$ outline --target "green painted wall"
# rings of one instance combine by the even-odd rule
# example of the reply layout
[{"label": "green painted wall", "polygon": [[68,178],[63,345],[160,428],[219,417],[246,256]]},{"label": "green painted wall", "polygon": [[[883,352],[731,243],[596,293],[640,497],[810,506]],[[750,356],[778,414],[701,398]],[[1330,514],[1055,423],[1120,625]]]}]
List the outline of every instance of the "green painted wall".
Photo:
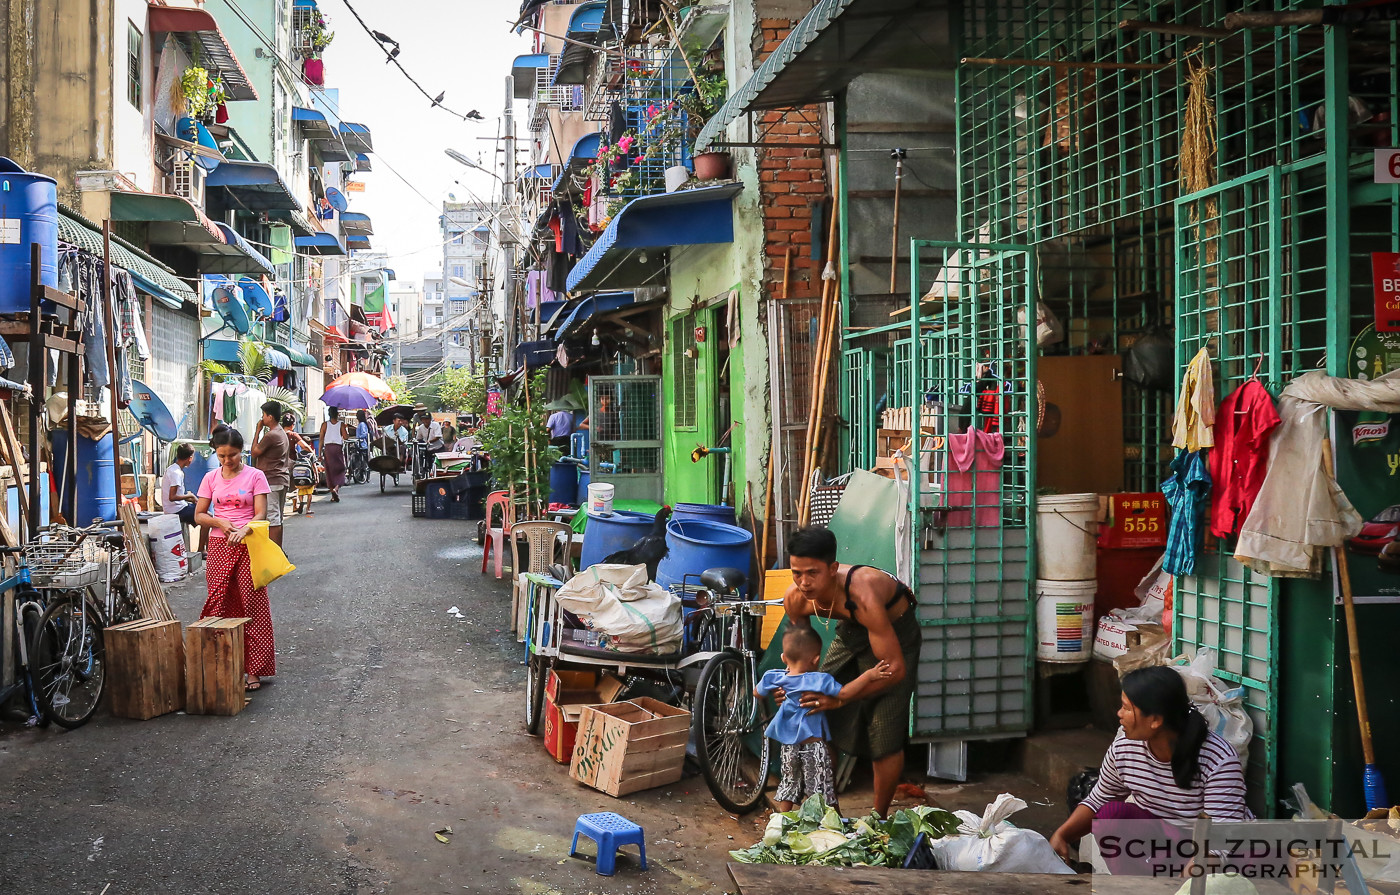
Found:
[{"label": "green painted wall", "polygon": [[[274,60],[269,50],[225,0],[208,0],[205,9],[214,16],[222,32],[258,94],[258,100],[228,103],[229,125],[236,129],[241,139],[260,161],[269,162],[274,160],[273,133]],[[270,41],[276,33],[274,0],[238,0],[237,5],[247,19],[254,23]],[[289,11],[292,5],[288,1],[286,6]]]}]

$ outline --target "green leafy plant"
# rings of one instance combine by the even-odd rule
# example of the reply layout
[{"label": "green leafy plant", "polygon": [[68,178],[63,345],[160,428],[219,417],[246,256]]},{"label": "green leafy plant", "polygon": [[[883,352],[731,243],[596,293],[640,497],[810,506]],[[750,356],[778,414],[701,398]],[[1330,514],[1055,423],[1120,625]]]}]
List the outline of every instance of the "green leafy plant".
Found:
[{"label": "green leafy plant", "polygon": [[202,118],[216,106],[211,101],[210,78],[207,70],[197,65],[192,65],[184,71],[181,77],[181,94],[185,103],[187,115],[192,118]]},{"label": "green leafy plant", "polygon": [[516,498],[541,511],[548,491],[550,467],[560,456],[560,452],[549,444],[549,436],[545,425],[548,414],[544,409],[545,373],[541,371],[527,381],[529,392],[528,409],[523,391],[516,399],[505,403],[501,416],[488,416],[479,434],[482,446],[490,455],[492,476],[501,489],[512,491]]},{"label": "green leafy plant", "polygon": [[318,12],[314,12],[312,19],[301,29],[302,43],[307,58],[320,59],[324,50],[334,41],[335,33],[329,30],[329,19]]},{"label": "green leafy plant", "polygon": [[484,415],[486,411],[488,383],[486,366],[478,363],[474,368],[466,366],[444,370],[439,379],[436,393],[445,410],[478,415]]},{"label": "green leafy plant", "polygon": [[259,381],[259,387],[270,399],[280,403],[300,420],[306,418],[306,408],[297,393],[285,388],[269,384],[277,371],[270,365],[262,348],[255,342],[245,339],[239,343],[239,361],[237,370],[218,362],[207,360],[201,361],[200,368],[202,372],[218,381],[224,381],[242,376],[251,377]]},{"label": "green leafy plant", "polygon": [[954,833],[962,823],[957,816],[943,809],[924,806],[898,810],[887,820],[874,816],[853,821],[843,820],[835,809],[826,805],[821,795],[812,795],[796,810],[772,814],[762,840],[751,847],[729,852],[735,862],[799,865],[901,867],[920,833],[936,839]]}]

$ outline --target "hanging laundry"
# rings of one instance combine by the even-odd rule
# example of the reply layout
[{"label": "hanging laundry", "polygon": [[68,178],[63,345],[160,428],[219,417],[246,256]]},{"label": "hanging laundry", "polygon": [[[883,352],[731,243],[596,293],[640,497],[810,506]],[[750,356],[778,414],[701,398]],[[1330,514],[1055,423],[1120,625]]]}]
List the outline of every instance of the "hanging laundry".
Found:
[{"label": "hanging laundry", "polygon": [[119,333],[118,346],[124,348],[133,349],[140,360],[145,361],[150,358],[150,350],[140,313],[140,306],[132,278],[128,272],[118,270],[113,281],[113,294]]},{"label": "hanging laundry", "polygon": [[108,386],[111,381],[106,349],[106,333],[103,319],[105,315],[102,308],[101,272],[102,262],[85,256],[80,258],[77,268],[79,294],[85,298],[92,312],[86,315],[86,324],[83,331],[85,368],[91,383],[99,389]]},{"label": "hanging laundry", "polygon": [[1214,432],[1215,446],[1209,457],[1209,469],[1214,486],[1211,497],[1211,533],[1219,538],[1230,538],[1237,534],[1248,515],[1263,484],[1268,465],[1270,437],[1280,422],[1272,397],[1256,379],[1250,379],[1230,394],[1222,403],[1217,413]]},{"label": "hanging laundry", "polygon": [[1170,467],[1172,474],[1163,484],[1162,491],[1172,511],[1168,526],[1167,543],[1162,564],[1163,570],[1174,575],[1191,575],[1195,573],[1195,565],[1202,543],[1202,522],[1212,483],[1202,451],[1178,451]]},{"label": "hanging laundry", "polygon": [[1242,526],[1234,557],[1258,573],[1281,577],[1320,576],[1325,549],[1338,546],[1361,530],[1363,520],[1323,464],[1323,446],[1327,436],[1327,408],[1400,414],[1400,379],[1392,375],[1369,381],[1346,379],[1312,371],[1297,378],[1286,386],[1277,404],[1281,422],[1272,439],[1264,483],[1251,510]]},{"label": "hanging laundry", "polygon": [[947,476],[946,505],[950,510],[947,523],[950,527],[997,526],[1001,523],[1002,485],[1001,469],[1005,456],[1005,444],[1001,434],[970,427],[966,432],[948,436],[948,456],[950,468]]},{"label": "hanging laundry", "polygon": [[1190,362],[1182,382],[1173,424],[1173,447],[1191,452],[1214,446],[1213,426],[1216,418],[1215,413],[1216,405],[1210,354],[1203,347]]}]

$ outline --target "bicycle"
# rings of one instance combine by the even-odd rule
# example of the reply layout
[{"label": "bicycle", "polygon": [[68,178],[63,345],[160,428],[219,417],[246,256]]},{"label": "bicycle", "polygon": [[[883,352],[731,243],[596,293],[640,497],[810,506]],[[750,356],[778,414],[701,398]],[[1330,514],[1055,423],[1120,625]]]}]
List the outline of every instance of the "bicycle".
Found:
[{"label": "bicycle", "polygon": [[695,640],[702,650],[716,649],[701,669],[692,699],[692,720],[697,759],[713,797],[727,810],[742,815],[760,805],[767,782],[771,744],[764,732],[772,716],[767,701],[753,694],[759,679],[758,666],[764,651],[760,645],[761,621],[769,605],[777,605],[777,601],[739,600],[737,591],[745,585],[746,576],[739,570],[719,567],[700,573],[702,603],[709,604],[693,613],[689,622],[696,631]]},{"label": "bicycle", "polygon": [[14,676],[10,683],[5,683],[5,675],[0,674],[0,705],[22,694],[30,725],[46,726],[48,722],[41,707],[30,661],[30,644],[36,639],[45,609],[43,596],[33,585],[31,574],[23,559],[23,549],[16,547],[0,547],[0,555],[15,556],[17,561],[14,573],[0,582],[0,668],[11,670]]},{"label": "bicycle", "polygon": [[350,483],[363,484],[369,482],[370,472],[368,461],[368,452],[359,444],[358,440],[352,440],[347,446],[349,454],[348,467],[348,475]]}]

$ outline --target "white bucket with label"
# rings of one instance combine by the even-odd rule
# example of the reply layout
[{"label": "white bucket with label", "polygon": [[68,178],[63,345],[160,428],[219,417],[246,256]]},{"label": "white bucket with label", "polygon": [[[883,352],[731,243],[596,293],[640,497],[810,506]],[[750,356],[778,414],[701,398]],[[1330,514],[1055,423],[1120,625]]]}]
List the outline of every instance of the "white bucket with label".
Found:
[{"label": "white bucket with label", "polygon": [[665,170],[663,174],[665,186],[665,191],[669,193],[675,191],[686,184],[690,178],[690,171],[684,166],[673,166]]},{"label": "white bucket with label", "polygon": [[1096,578],[1097,521],[1100,510],[1098,494],[1093,493],[1050,495],[1037,497],[1037,577],[1044,580],[1061,581],[1081,581]]},{"label": "white bucket with label", "polygon": [[613,511],[613,503],[615,491],[614,485],[607,483],[590,483],[588,487],[588,511],[593,514],[602,515],[610,515]]},{"label": "white bucket with label", "polygon": [[1078,581],[1036,580],[1037,660],[1047,662],[1077,663],[1089,660],[1094,642],[1094,600],[1098,581],[1090,579]]}]

